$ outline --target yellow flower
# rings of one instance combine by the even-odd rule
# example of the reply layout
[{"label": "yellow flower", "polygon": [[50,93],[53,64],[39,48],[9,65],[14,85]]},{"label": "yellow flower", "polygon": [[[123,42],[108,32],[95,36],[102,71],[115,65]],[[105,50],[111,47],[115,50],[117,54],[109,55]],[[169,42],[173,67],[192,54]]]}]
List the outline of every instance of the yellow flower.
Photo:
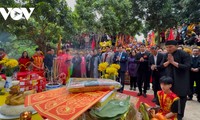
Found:
[{"label": "yellow flower", "polygon": [[118,76],[118,72],[115,72],[114,75],[117,76]]},{"label": "yellow flower", "polygon": [[18,61],[14,59],[10,59],[9,62],[10,62],[9,67],[13,68],[18,66]]},{"label": "yellow flower", "polygon": [[5,67],[13,68],[18,66],[18,61],[14,59],[10,59],[6,58],[2,60],[1,59],[0,64],[1,64]]},{"label": "yellow flower", "polygon": [[0,64],[5,64],[8,60],[7,56],[6,58],[5,56],[0,62]]},{"label": "yellow flower", "polygon": [[102,72],[103,71],[105,71],[108,66],[108,63],[106,62],[102,62],[104,63],[100,63],[98,67],[98,70]]},{"label": "yellow flower", "polygon": [[109,76],[110,75],[106,74],[103,76],[107,79]]},{"label": "yellow flower", "polygon": [[118,71],[120,69],[120,65],[118,64],[111,64],[110,68],[111,67],[116,68]]},{"label": "yellow flower", "polygon": [[10,59],[6,58],[0,61],[1,66],[2,64],[5,70],[5,74],[8,76],[11,76],[13,74],[14,68],[18,66],[18,61],[15,59]]},{"label": "yellow flower", "polygon": [[100,77],[102,78],[107,78],[105,79],[109,78],[109,75],[108,74],[105,74]]},{"label": "yellow flower", "polygon": [[116,74],[117,70],[117,69],[113,67],[109,67],[106,69],[106,73],[108,73],[110,75],[114,75],[115,72]]}]

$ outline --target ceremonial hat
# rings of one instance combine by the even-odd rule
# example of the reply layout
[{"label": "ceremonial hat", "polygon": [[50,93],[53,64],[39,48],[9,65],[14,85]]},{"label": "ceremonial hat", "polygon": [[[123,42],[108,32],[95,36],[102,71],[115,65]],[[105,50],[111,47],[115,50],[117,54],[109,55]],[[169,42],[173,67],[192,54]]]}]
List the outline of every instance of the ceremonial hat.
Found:
[{"label": "ceremonial hat", "polygon": [[166,45],[178,45],[178,42],[175,40],[168,40],[170,41],[166,41],[165,44]]}]

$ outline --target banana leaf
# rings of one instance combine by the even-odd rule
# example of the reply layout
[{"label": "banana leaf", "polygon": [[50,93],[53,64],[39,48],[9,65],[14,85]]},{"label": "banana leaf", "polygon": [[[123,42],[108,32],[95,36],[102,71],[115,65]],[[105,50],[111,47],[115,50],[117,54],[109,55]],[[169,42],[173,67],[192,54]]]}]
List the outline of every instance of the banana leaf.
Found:
[{"label": "banana leaf", "polygon": [[104,120],[113,120],[121,117],[121,115],[122,115],[129,110],[130,104],[130,96],[128,97],[124,100],[115,100],[117,99],[112,100],[105,105],[101,111],[99,111],[94,109],[93,108],[90,112],[91,115],[95,116],[100,119],[102,118]]}]

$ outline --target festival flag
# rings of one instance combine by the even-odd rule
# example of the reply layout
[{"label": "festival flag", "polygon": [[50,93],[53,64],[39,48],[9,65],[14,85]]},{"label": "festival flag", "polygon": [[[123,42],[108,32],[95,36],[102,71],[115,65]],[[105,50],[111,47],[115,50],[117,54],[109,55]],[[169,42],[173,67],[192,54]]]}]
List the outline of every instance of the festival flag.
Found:
[{"label": "festival flag", "polygon": [[59,55],[59,51],[61,50],[61,39],[62,39],[61,35],[59,35],[59,39],[57,47],[57,55]]},{"label": "festival flag", "polygon": [[145,39],[145,46],[148,46],[148,41],[149,40]]},{"label": "festival flag", "polygon": [[154,31],[152,31],[151,36],[151,41],[150,46],[155,46],[155,35]]},{"label": "festival flag", "polygon": [[91,47],[93,51],[95,48],[95,43],[96,45],[95,41],[94,36],[92,42]]},{"label": "festival flag", "polygon": [[125,35],[122,35],[121,40],[121,44],[123,47],[124,43],[124,39]]},{"label": "festival flag", "polygon": [[118,43],[117,44],[118,46],[121,45],[121,41],[122,35],[120,34],[118,38]]},{"label": "festival flag", "polygon": [[119,41],[118,34],[116,37],[115,46],[118,46],[118,39]]},{"label": "festival flag", "polygon": [[174,40],[173,30],[171,28],[170,31],[169,35],[168,40]]}]

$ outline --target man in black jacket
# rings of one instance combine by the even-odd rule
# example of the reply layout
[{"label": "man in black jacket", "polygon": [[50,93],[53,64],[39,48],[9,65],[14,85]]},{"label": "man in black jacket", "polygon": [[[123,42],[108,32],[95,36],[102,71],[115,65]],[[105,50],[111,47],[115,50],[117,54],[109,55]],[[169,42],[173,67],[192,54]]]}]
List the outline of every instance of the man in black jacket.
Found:
[{"label": "man in black jacket", "polygon": [[200,83],[200,59],[199,52],[200,52],[199,48],[194,48],[192,49],[192,53],[193,55],[191,57],[191,64],[190,79],[190,93],[188,97],[189,97],[188,100],[192,100],[194,91],[194,80],[196,83],[196,87],[197,99],[199,103],[200,101],[200,85],[199,87]]},{"label": "man in black jacket", "polygon": [[44,64],[46,72],[46,75],[44,76],[46,76],[49,81],[50,79],[51,75],[50,77],[51,73],[53,64],[53,60],[55,56],[54,53],[54,49],[50,48],[47,49],[47,54],[45,56],[44,60]]},{"label": "man in black jacket", "polygon": [[[142,44],[140,46],[140,52],[136,54],[136,58],[135,62],[137,63],[137,82],[139,90],[139,93],[137,95],[139,96],[144,95],[142,96],[147,97],[146,92],[147,92],[147,88],[149,83],[148,74],[147,74],[149,69],[148,64],[149,57],[149,53],[145,51],[145,46],[146,45]],[[144,82],[144,88],[142,92],[142,89],[143,84]]]},{"label": "man in black jacket", "polygon": [[172,90],[180,99],[180,106],[178,114],[178,120],[182,120],[182,119],[184,116],[184,112],[187,99],[187,94],[188,96],[189,90],[190,68],[191,62],[190,55],[182,50],[179,50],[177,49],[178,45],[177,41],[173,40],[169,41],[168,40],[165,44],[167,52],[166,56],[164,57],[164,61],[163,65],[166,69],[166,75],[172,77],[174,81],[173,83]]},{"label": "man in black jacket", "polygon": [[152,81],[153,83],[154,97],[155,98],[151,101],[154,102],[156,101],[157,93],[158,90],[161,90],[159,80],[164,74],[165,70],[164,72],[164,67],[162,66],[164,61],[164,56],[163,54],[158,52],[158,48],[157,46],[153,46],[152,48],[151,46],[150,52],[151,50],[151,54],[149,58],[149,66],[151,69],[151,74],[153,81]]}]

